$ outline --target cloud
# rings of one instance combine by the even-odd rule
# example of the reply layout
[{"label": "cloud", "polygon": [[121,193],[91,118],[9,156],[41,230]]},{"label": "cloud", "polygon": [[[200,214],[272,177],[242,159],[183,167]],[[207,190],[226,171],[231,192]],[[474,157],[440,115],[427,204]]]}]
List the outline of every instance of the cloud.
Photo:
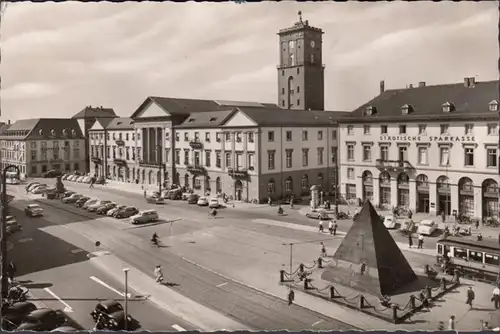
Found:
[{"label": "cloud", "polygon": [[9,88],[2,90],[2,95],[6,100],[27,99],[35,99],[52,95],[54,95],[58,92],[57,88],[48,83],[21,83],[23,84],[18,84]]}]

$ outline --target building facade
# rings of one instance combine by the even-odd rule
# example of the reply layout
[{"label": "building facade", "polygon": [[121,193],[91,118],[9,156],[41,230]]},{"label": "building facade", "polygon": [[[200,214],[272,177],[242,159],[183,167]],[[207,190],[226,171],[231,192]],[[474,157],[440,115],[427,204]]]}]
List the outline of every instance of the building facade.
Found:
[{"label": "building facade", "polygon": [[422,82],[418,87],[385,91],[382,82],[380,95],[354,111],[352,115],[340,121],[340,159],[342,180],[339,186],[345,199],[369,199],[376,205],[386,207],[403,206],[415,212],[450,215],[463,213],[478,217],[498,217],[498,81],[486,82],[476,82],[474,78],[466,78],[462,84],[427,86]]},{"label": "building facade", "polygon": [[17,121],[0,134],[0,146],[1,168],[11,165],[17,166],[22,174],[33,177],[37,177],[50,170],[59,170],[63,172],[72,172],[77,171],[85,173],[86,171],[85,167],[86,163],[85,155],[86,151],[85,143],[85,139],[76,120],[68,119],[31,119]]}]

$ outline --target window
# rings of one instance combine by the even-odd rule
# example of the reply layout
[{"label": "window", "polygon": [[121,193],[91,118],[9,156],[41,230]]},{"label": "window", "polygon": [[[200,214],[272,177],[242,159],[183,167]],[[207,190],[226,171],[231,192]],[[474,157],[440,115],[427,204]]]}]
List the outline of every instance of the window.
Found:
[{"label": "window", "polygon": [[472,148],[465,148],[464,151],[464,156],[465,160],[464,165],[467,166],[474,166],[474,149]]},{"label": "window", "polygon": [[285,181],[285,191],[288,192],[292,192],[293,190],[293,182],[291,178],[292,177],[288,177]]},{"label": "window", "polygon": [[188,149],[184,149],[184,165],[188,165],[189,163],[189,151]]},{"label": "window", "polygon": [[307,141],[308,139],[308,132],[305,130],[303,130],[302,133],[302,141]]},{"label": "window", "polygon": [[364,145],[363,148],[363,161],[371,161],[372,157],[371,156],[371,146],[367,145]]},{"label": "window", "polygon": [[275,152],[273,151],[269,151],[268,154],[268,169],[270,170],[274,170],[275,168]]},{"label": "window", "polygon": [[285,100],[282,100],[282,104],[281,102],[282,107],[285,107]]},{"label": "window", "polygon": [[[175,152],[175,162],[176,164],[180,164],[180,151],[178,148]],[[140,155],[140,150],[138,150],[138,155]]]},{"label": "window", "polygon": [[232,167],[231,152],[226,152],[225,155],[225,160],[226,168],[228,168]]},{"label": "window", "polygon": [[70,164],[65,164],[65,170],[67,171],[71,171]]},{"label": "window", "polygon": [[353,125],[348,125],[347,128],[347,134],[349,135],[353,135],[354,133],[354,129]]},{"label": "window", "polygon": [[428,158],[427,155],[427,147],[421,146],[419,147],[418,148],[418,163],[421,165],[427,165]]},{"label": "window", "polygon": [[499,257],[498,256],[486,253],[485,254],[485,264],[488,264],[498,266],[500,265]]},{"label": "window", "polygon": [[473,124],[465,124],[465,135],[471,135],[473,134],[473,130],[474,126]]},{"label": "window", "polygon": [[166,141],[170,141],[170,132],[167,131],[169,130],[165,131],[165,139]]},{"label": "window", "polygon": [[370,125],[364,125],[363,128],[363,133],[366,135],[370,134]]},{"label": "window", "polygon": [[[177,131],[175,134],[175,141],[178,142],[180,141],[180,135]],[[138,133],[138,140],[140,140],[139,135]]]},{"label": "window", "polygon": [[449,147],[440,147],[440,162],[441,166],[445,166],[449,165]]},{"label": "window", "polygon": [[242,142],[242,133],[240,132],[236,132],[236,142]]},{"label": "window", "polygon": [[319,165],[323,165],[324,161],[323,158],[324,152],[324,148],[322,147],[318,148],[317,149],[317,164]]},{"label": "window", "polygon": [[346,187],[346,199],[349,200],[353,200],[357,198],[356,193],[356,185],[354,184],[347,184]]},{"label": "window", "polygon": [[498,135],[498,130],[497,125],[496,123],[492,123],[487,125],[487,129],[488,135]]},{"label": "window", "polygon": [[126,147],[126,160],[130,160],[130,151],[129,153],[130,148],[128,147]]},{"label": "window", "polygon": [[455,247],[454,249],[453,256],[457,258],[467,259],[467,250]]},{"label": "window", "polygon": [[[297,93],[300,93],[300,86],[297,86],[296,91],[297,89]],[[300,74],[300,71],[298,67],[297,70],[297,74]]]},{"label": "window", "polygon": [[387,134],[388,132],[388,126],[386,125],[381,125],[380,128],[381,130],[381,134]]},{"label": "window", "polygon": [[249,132],[248,135],[248,142],[253,143],[254,141],[254,134],[253,132]]},{"label": "window", "polygon": [[195,151],[194,154],[194,165],[196,166],[200,166],[201,164],[200,153],[199,151]]},{"label": "window", "polygon": [[221,168],[221,152],[216,152],[215,163],[215,164],[217,168]]},{"label": "window", "polygon": [[32,165],[31,172],[33,174],[37,174],[37,167],[35,164],[33,167]]},{"label": "window", "polygon": [[337,162],[337,147],[331,147],[331,156],[332,164],[336,164]]},{"label": "window", "polygon": [[302,149],[302,163],[303,167],[307,167],[308,165],[308,155],[309,149]]},{"label": "window", "polygon": [[189,135],[186,131],[184,134],[184,141],[189,141]]},{"label": "window", "polygon": [[347,171],[347,175],[348,179],[352,180],[353,178],[354,180],[354,168],[348,168]]},{"label": "window", "polygon": [[440,133],[441,135],[448,134],[449,126],[448,124],[441,124],[440,127]]},{"label": "window", "polygon": [[488,148],[487,151],[487,167],[497,167],[497,149]]},{"label": "window", "polygon": [[380,159],[383,161],[388,161],[389,159],[389,147],[387,146],[381,146],[380,149]]},{"label": "window", "polygon": [[332,130],[332,139],[337,139],[337,130]]},{"label": "window", "polygon": [[210,142],[210,133],[209,132],[205,132],[205,140],[206,142]]},{"label": "window", "polygon": [[472,261],[483,263],[483,254],[484,253],[480,252],[469,250],[469,260]]},{"label": "window", "polygon": [[267,185],[267,189],[269,194],[273,194],[275,190],[275,184],[273,180],[270,180]]},{"label": "window", "polygon": [[126,139],[128,142],[129,138],[129,133],[126,133]]},{"label": "window", "polygon": [[418,127],[418,134],[421,135],[426,135],[426,124],[419,124]]},{"label": "window", "polygon": [[286,168],[290,168],[292,167],[293,151],[292,149],[287,149],[285,153],[286,153]]},{"label": "window", "polygon": [[300,106],[300,99],[297,99],[297,106]]},{"label": "window", "polygon": [[31,153],[31,160],[36,161],[37,159],[37,151],[32,150]]},{"label": "window", "polygon": [[205,151],[205,163],[206,167],[210,167],[211,165],[211,151]]},{"label": "window", "polygon": [[350,161],[354,161],[354,145],[352,144],[348,144],[347,147],[347,160]]},{"label": "window", "polygon": [[286,141],[292,141],[292,131],[286,131]]},{"label": "window", "polygon": [[254,170],[255,167],[254,163],[254,159],[255,157],[253,153],[249,153],[248,156],[248,166],[249,170]]},{"label": "window", "polygon": [[319,130],[321,131],[318,131],[318,140],[323,140],[323,131]]},{"label": "window", "polygon": [[282,88],[281,94],[284,95],[285,93],[285,88]]},{"label": "window", "polygon": [[123,139],[122,134],[120,131],[119,136],[119,140],[122,140]]},{"label": "window", "polygon": [[[165,162],[169,163],[170,150],[169,148],[165,148]],[[135,160],[135,156],[133,148],[132,151],[132,159]]]},{"label": "window", "polygon": [[195,142],[196,140],[198,143],[199,139],[199,132],[195,132],[194,135]]},{"label": "window", "polygon": [[216,142],[221,142],[221,134],[222,133],[218,132],[216,134]]},{"label": "window", "polygon": [[224,133],[225,139],[225,141],[228,142],[231,140],[231,134],[230,132],[226,132]]},{"label": "window", "polygon": [[309,184],[307,175],[304,175],[301,180],[301,188],[304,190],[309,190]]},{"label": "window", "polygon": [[274,142],[274,131],[268,131],[268,141],[270,142]]},{"label": "window", "polygon": [[399,125],[399,134],[406,134],[406,125]]}]

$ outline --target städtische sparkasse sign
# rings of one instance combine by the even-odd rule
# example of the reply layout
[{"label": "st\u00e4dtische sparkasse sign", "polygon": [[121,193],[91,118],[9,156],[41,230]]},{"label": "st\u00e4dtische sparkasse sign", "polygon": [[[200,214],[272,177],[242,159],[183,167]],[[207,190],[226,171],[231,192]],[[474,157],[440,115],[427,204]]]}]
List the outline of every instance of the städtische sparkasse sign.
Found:
[{"label": "st\u00e4dtische sparkasse sign", "polygon": [[380,137],[380,141],[397,141],[402,142],[400,141],[415,142],[464,142],[475,143],[475,137],[466,135],[467,136],[452,136],[448,135],[438,136],[412,136],[400,135],[396,136],[382,135]]}]

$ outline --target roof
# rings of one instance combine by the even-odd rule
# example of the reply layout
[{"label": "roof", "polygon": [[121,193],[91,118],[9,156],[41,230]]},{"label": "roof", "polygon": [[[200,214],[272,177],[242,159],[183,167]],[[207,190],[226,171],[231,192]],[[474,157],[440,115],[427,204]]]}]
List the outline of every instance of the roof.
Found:
[{"label": "roof", "polygon": [[[434,85],[420,87],[401,89],[388,90],[364,104],[352,112],[351,117],[346,118],[343,122],[364,122],[390,120],[442,119],[444,117],[452,119],[454,118],[486,116],[497,117],[497,113],[489,110],[489,103],[494,100],[499,101],[499,80],[476,83],[470,87],[466,87],[465,83]],[[448,112],[443,112],[443,105],[447,102],[451,103],[455,110]],[[371,106],[375,108],[375,113],[371,115],[365,115],[366,109]],[[402,106],[409,105],[411,109],[407,115],[402,114]]]},{"label": "roof", "polygon": [[[323,272],[322,279],[335,282],[377,295],[389,295],[405,285],[409,284],[418,278],[393,238],[382,222],[378,214],[370,202],[366,201],[361,210],[333,257],[333,264]],[[363,262],[366,266],[365,273],[361,273],[360,267]]]},{"label": "roof", "polygon": [[14,123],[5,131],[0,136],[1,139],[17,140],[38,139],[78,139],[76,138],[83,139],[84,137],[79,125],[77,119],[51,118],[40,118],[36,119],[31,119],[19,120]]},{"label": "roof", "polygon": [[0,134],[4,131],[8,129],[10,125],[11,124],[3,123],[5,122],[0,122]]},{"label": "roof", "polygon": [[258,126],[324,126],[328,124],[333,124],[340,118],[345,116],[348,112],[332,111],[319,111],[299,110],[279,109],[257,108],[241,107],[237,109],[245,114],[255,122]]},{"label": "roof", "polygon": [[470,236],[460,237],[448,236],[437,241],[443,243],[453,243],[462,245],[467,246],[472,246],[492,249],[493,250],[500,251],[500,246],[498,238],[489,238],[485,237],[480,241],[477,240],[477,236],[471,237]]},{"label": "roof", "polygon": [[105,129],[110,130],[131,130],[134,128],[133,121],[131,118],[125,118],[120,117],[111,119],[110,120],[107,125],[103,126]]},{"label": "roof", "polygon": [[96,118],[101,118],[118,117],[112,108],[103,108],[102,106],[98,107],[87,106],[71,118],[75,119]]},{"label": "roof", "polygon": [[243,102],[239,101],[208,100],[179,98],[163,97],[149,96],[130,117],[135,119],[145,106],[151,102],[155,103],[164,110],[173,115],[184,115],[186,116],[192,113],[222,110],[227,110],[229,107],[246,106],[250,105],[255,107],[270,108],[280,108],[277,105],[268,103]]},{"label": "roof", "polygon": [[93,123],[94,125],[96,121],[97,122],[104,128],[105,128],[110,124],[113,119],[114,118],[97,118],[95,122]]},{"label": "roof", "polygon": [[236,111],[234,108],[230,110],[218,111],[209,111],[205,112],[191,113],[187,119],[177,127],[182,128],[193,128],[191,127],[200,128],[204,128],[219,127],[225,123]]}]

